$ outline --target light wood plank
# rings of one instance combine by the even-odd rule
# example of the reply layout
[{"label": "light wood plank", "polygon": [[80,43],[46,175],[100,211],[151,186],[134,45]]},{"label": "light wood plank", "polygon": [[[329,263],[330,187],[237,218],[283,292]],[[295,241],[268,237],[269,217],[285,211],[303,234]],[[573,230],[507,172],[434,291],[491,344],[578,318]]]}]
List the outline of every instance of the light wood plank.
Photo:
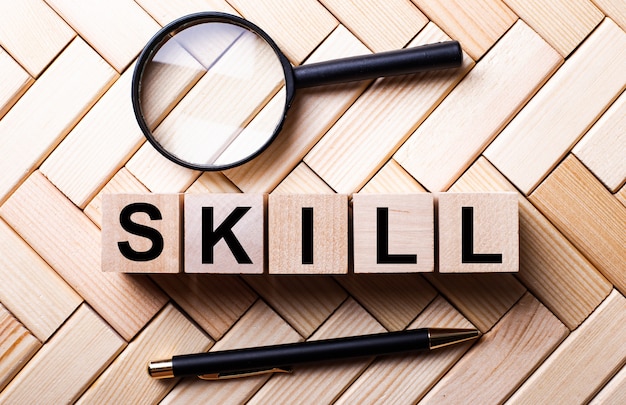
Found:
[{"label": "light wood plank", "polygon": [[211,346],[213,342],[207,337],[179,311],[173,305],[169,304],[148,325],[124,350],[106,370],[97,379],[78,401],[79,404],[104,403],[134,403],[143,402],[150,403],[157,402],[165,396],[176,383],[177,379],[157,380],[149,376],[146,371],[147,361],[169,359],[172,355],[201,352]]},{"label": "light wood plank", "polygon": [[430,191],[445,191],[477,157],[534,94],[562,61],[561,57],[530,28],[523,21],[518,21],[477,64],[409,138],[394,156],[395,160]]},{"label": "light wood plank", "polygon": [[618,202],[584,166],[577,158],[570,154],[551,174],[530,197],[530,201],[571,241],[576,245],[603,274],[622,292],[626,292],[626,273],[623,268],[626,261],[626,233],[623,228],[626,223],[626,207]]},{"label": "light wood plank", "polygon": [[319,3],[313,0],[300,0],[296,1],[284,0],[267,0],[251,2],[243,0],[230,0],[229,3],[245,18],[252,21],[269,34],[292,63],[296,65],[301,63],[332,31],[338,24],[334,16]]},{"label": "light wood plank", "polygon": [[83,304],[50,340],[33,358],[0,394],[0,403],[70,403],[75,401],[122,350],[126,344],[123,339],[87,305]]},{"label": "light wood plank", "polygon": [[0,122],[0,149],[5,157],[0,162],[0,170],[3,174],[0,180],[0,202],[51,152],[101,95],[115,77],[115,73],[106,62],[78,37],[72,42],[46,71],[29,89],[3,118]]},{"label": "light wood plank", "polygon": [[622,91],[626,85],[626,69],[621,68],[626,65],[626,33],[609,19],[605,19],[599,26],[568,59],[565,63],[520,112],[485,151],[485,156],[525,194],[529,194],[553,168]]},{"label": "light wood plank", "polygon": [[[345,389],[361,372],[370,363],[371,358],[351,361],[342,361],[320,364],[298,366],[294,368],[293,375],[274,375],[250,400],[249,404],[282,403],[288,402],[296,398],[303,404],[309,404],[330,403],[342,393]],[[384,328],[352,299],[348,299],[320,328],[310,339],[314,340],[385,332]]]},{"label": "light wood plank", "polygon": [[266,275],[253,276],[244,276],[244,280],[276,311],[295,329],[304,337],[310,336],[337,308],[347,297],[347,293],[329,276],[289,276],[285,275],[275,276]]},{"label": "light wood plank", "polygon": [[[336,403],[341,404],[347,404],[404,403],[409,402],[414,403],[420,400],[428,391],[463,355],[474,342],[469,342],[448,348],[425,353],[404,354],[381,357],[377,358],[365,371],[346,391]],[[451,305],[439,295],[409,327],[411,329],[422,327],[469,328],[474,327]]]},{"label": "light wood plank", "polygon": [[309,194],[313,193],[326,194],[331,194],[335,192],[314,172],[304,163],[301,163],[293,169],[274,190],[271,194]]},{"label": "light wood plank", "polygon": [[[604,277],[551,222],[544,217],[523,195],[519,194],[520,260],[520,271],[515,275],[523,284],[571,330],[575,329],[610,293],[612,286]],[[515,187],[482,156],[464,174],[450,189],[456,191],[471,191],[475,192],[495,190],[516,191]]]},{"label": "light wood plank", "polygon": [[384,274],[360,275],[351,274],[347,276],[339,276],[335,278],[350,294],[388,330],[392,331],[405,329],[409,324],[436,297],[437,291],[418,274],[398,274],[388,275]]},{"label": "light wood plank", "polygon": [[394,159],[390,159],[379,171],[359,192],[362,193],[413,193],[426,192],[426,190],[412,177]]},{"label": "light wood plank", "polygon": [[131,103],[130,91],[132,74],[131,68],[120,77],[42,164],[40,170],[48,179],[79,207],[84,208],[93,197],[133,154],[145,140],[136,120]]},{"label": "light wood plank", "polygon": [[124,71],[131,61],[140,51],[151,37],[160,27],[136,2],[127,0],[101,0],[91,1],[88,7],[78,4],[71,0],[46,0],[49,5],[66,21],[100,54],[120,73]]},{"label": "light wood plank", "polygon": [[626,347],[624,343],[626,336],[626,299],[615,289],[609,296],[587,320],[564,341],[515,393],[507,403],[511,404],[544,402],[554,404],[583,403],[589,401],[624,364],[626,360]]},{"label": "light wood plank", "polygon": [[254,302],[257,296],[239,277],[231,276],[217,276],[207,277],[206,275],[182,274],[175,276],[154,274],[150,276],[185,312],[191,318],[215,340],[221,339],[222,337]]},{"label": "light wood plank", "polygon": [[[280,344],[293,343],[301,341],[302,337],[262,301],[258,300],[221,340],[212,347],[211,351],[225,350],[249,347]],[[209,402],[223,404],[240,404],[245,402],[269,379],[271,375],[261,375],[247,378],[207,383],[200,382],[192,378],[182,380],[160,404],[205,404]]]},{"label": "light wood plank", "polygon": [[626,207],[626,185],[624,185],[615,195],[618,200],[621,201]]},{"label": "light wood plank", "polygon": [[84,212],[100,229],[102,225],[102,197],[104,194],[121,193],[146,193],[149,191],[125,168],[121,168],[107,183],[93,199],[89,203],[84,210]]},{"label": "light wood plank", "polygon": [[477,0],[470,3],[460,0],[451,0],[444,2],[433,0],[412,0],[427,16],[453,38],[459,40],[464,48],[474,60],[478,60],[514,23],[518,17],[502,2],[497,0]]},{"label": "light wood plank", "polygon": [[609,404],[612,403],[617,404],[626,402],[626,364],[609,382],[594,398],[589,404],[594,405]]},{"label": "light wood plank", "polygon": [[626,9],[623,5],[622,0],[593,0],[596,6],[605,14],[612,19],[624,30],[626,30]]},{"label": "light wood plank", "polygon": [[26,0],[17,2],[0,2],[0,45],[6,49],[28,72],[32,77],[37,78],[42,72],[77,34],[42,0]]},{"label": "light wood plank", "polygon": [[85,215],[68,200],[39,172],[35,172],[28,179],[6,203],[0,207],[0,214],[42,257],[58,273],[107,321],[128,341],[164,306],[167,298],[147,277],[113,273],[109,274],[102,272],[100,254],[101,248],[100,231]]},{"label": "light wood plank", "polygon": [[[365,89],[370,81],[365,81],[298,90],[283,127],[279,135],[265,151],[253,160],[243,165],[225,172],[229,179],[245,192],[271,192],[300,162],[303,157],[316,143]],[[371,52],[343,26],[339,25],[330,35],[307,59],[306,64],[338,58],[367,54]]]},{"label": "light wood plank", "polygon": [[31,358],[41,346],[41,343],[21,324],[10,314],[5,307],[0,304],[0,393],[18,372]]},{"label": "light wood plank", "polygon": [[82,302],[82,298],[77,294],[71,288],[39,255],[0,218],[0,285],[11,287],[0,289],[0,300],[40,341],[45,342]]},{"label": "light wood plank", "polygon": [[370,49],[375,52],[389,51],[402,48],[428,23],[428,19],[409,1],[401,0],[389,0],[383,3],[372,0],[353,2],[348,2],[337,0],[323,0],[320,2]]},{"label": "light wood plank", "polygon": [[225,12],[231,14],[236,14],[236,11],[224,0],[170,0],[165,2],[157,0],[137,0],[137,3],[145,10],[162,26],[164,26],[176,19],[192,13],[211,11]]},{"label": "light wood plank", "polygon": [[241,191],[221,172],[204,172],[186,191],[186,193],[194,194],[197,193],[235,193]]},{"label": "light wood plank", "polygon": [[[415,129],[442,100],[473,65],[473,61],[465,55],[462,68],[378,79],[342,116],[337,122],[304,158],[305,162],[336,191],[342,193],[351,193],[359,190],[380,168]],[[408,46],[413,46],[446,40],[447,36],[433,24],[429,24]]]},{"label": "light wood plank", "polygon": [[516,389],[559,344],[567,335],[569,331],[553,314],[531,295],[527,293],[494,327],[489,333],[485,334],[435,386],[422,401],[426,404],[437,404],[447,400],[453,403],[469,402],[478,403],[503,403]]},{"label": "light wood plank", "polygon": [[0,83],[0,118],[2,118],[6,113],[31,85],[34,81],[30,75],[16,62],[11,57],[11,56],[0,47],[0,75],[4,78]]},{"label": "light wood plank", "polygon": [[605,185],[611,192],[615,192],[626,182],[626,159],[624,159],[624,151],[626,151],[626,92],[624,92],[574,147],[573,152]]},{"label": "light wood plank", "polygon": [[567,57],[586,37],[601,21],[604,17],[601,11],[589,0],[562,0],[546,2],[535,0],[528,1],[516,0],[503,0],[509,7],[553,46],[563,57]]},{"label": "light wood plank", "polygon": [[511,274],[485,273],[483,274],[428,274],[424,277],[430,282],[473,324],[483,333],[489,331],[523,295],[526,291],[525,287]]}]

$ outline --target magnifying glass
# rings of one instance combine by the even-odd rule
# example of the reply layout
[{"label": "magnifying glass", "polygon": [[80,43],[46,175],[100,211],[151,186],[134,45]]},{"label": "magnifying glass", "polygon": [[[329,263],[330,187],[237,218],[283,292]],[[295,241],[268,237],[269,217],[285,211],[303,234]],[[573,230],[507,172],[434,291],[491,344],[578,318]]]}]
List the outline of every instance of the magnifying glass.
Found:
[{"label": "magnifying glass", "polygon": [[172,161],[190,169],[208,171],[228,169],[247,162],[263,151],[279,133],[297,88],[308,87],[413,73],[428,70],[458,67],[462,61],[462,52],[458,42],[451,41],[392,51],[293,67],[272,39],[256,25],[239,17],[223,13],[205,12],[185,16],[163,27],[148,43],[138,58],[132,82],[132,103],[139,126],[150,143],[163,155]]}]

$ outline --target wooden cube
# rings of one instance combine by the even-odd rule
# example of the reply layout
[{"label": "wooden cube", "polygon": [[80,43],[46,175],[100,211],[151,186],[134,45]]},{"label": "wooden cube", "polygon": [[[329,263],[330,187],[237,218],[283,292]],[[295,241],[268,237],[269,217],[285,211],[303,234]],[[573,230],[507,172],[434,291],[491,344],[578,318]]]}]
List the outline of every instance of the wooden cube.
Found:
[{"label": "wooden cube", "polygon": [[263,273],[265,265],[264,243],[265,235],[265,194],[255,194],[230,193],[226,194],[185,194],[184,220],[185,250],[185,273],[225,273],[230,274],[253,273]]},{"label": "wooden cube", "polygon": [[476,273],[499,272],[517,272],[519,268],[518,198],[516,193],[440,193],[438,197],[439,266],[439,273]]},{"label": "wooden cube", "polygon": [[429,193],[417,193],[415,194],[354,194],[352,202],[353,214],[354,272],[360,273],[434,272],[434,213],[433,196]]},{"label": "wooden cube", "polygon": [[285,194],[273,194],[269,196],[268,213],[269,272],[279,274],[295,274],[299,273],[320,274],[336,274],[347,273],[348,267],[348,204],[347,195],[333,194],[311,194],[307,195]]},{"label": "wooden cube", "polygon": [[176,194],[104,194],[102,198],[102,267],[103,271],[131,273],[180,273],[181,250],[182,195]]}]

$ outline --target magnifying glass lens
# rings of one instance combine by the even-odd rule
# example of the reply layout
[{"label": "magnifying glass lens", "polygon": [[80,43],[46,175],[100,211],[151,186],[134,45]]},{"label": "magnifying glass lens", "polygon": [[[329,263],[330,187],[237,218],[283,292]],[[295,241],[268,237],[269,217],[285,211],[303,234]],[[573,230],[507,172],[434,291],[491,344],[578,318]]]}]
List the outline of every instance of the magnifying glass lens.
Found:
[{"label": "magnifying glass lens", "polygon": [[287,101],[285,72],[281,60],[273,47],[265,39],[246,27],[225,22],[202,21],[175,28],[166,34],[145,63],[139,87],[139,107],[141,115],[155,145],[172,158],[190,167],[208,170],[232,167],[253,157],[270,142],[279,128],[284,117]]}]

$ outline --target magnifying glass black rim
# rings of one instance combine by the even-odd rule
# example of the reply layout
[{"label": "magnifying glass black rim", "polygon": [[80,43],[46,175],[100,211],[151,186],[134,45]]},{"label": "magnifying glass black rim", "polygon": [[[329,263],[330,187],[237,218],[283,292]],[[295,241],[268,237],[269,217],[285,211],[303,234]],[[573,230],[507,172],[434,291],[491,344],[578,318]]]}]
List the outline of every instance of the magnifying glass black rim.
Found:
[{"label": "magnifying glass black rim", "polygon": [[[254,24],[240,17],[229,14],[216,12],[201,12],[182,17],[166,25],[151,38],[138,57],[132,78],[131,95],[132,104],[135,116],[141,130],[146,138],[158,152],[173,162],[190,169],[205,171],[218,171],[232,168],[248,162],[263,152],[276,137],[281,129],[295,92],[295,85],[293,69],[289,61],[276,44],[264,31]],[[238,161],[224,165],[205,165],[190,163],[171,153],[157,141],[147,125],[142,109],[140,100],[141,84],[146,65],[151,62],[153,57],[165,42],[167,37],[194,25],[208,22],[225,23],[237,25],[254,32],[264,40],[272,47],[282,66],[285,80],[286,97],[283,113],[272,135],[263,146],[250,155]]]}]

